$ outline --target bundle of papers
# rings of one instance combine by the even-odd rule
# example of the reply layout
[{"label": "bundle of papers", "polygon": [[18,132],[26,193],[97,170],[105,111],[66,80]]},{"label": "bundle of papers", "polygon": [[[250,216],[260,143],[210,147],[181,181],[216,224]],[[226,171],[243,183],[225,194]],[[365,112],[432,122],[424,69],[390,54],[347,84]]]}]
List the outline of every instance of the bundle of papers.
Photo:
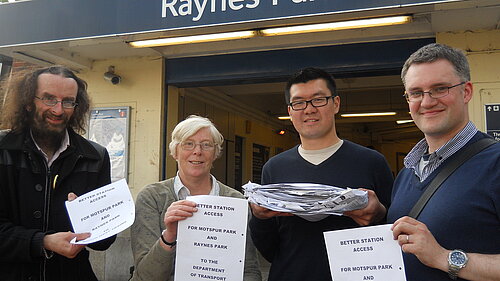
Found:
[{"label": "bundle of papers", "polygon": [[368,203],[368,195],[366,191],[357,189],[343,188],[326,185],[309,183],[288,183],[261,185],[249,182],[242,187],[249,202],[256,204],[271,210],[292,213],[313,221],[324,218],[328,215],[342,215],[342,212],[365,208]]}]

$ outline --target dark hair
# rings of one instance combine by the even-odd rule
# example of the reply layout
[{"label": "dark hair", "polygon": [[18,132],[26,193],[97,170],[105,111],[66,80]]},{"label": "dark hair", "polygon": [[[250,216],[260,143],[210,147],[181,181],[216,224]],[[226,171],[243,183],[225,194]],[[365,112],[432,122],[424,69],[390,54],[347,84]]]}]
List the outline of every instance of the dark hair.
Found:
[{"label": "dark hair", "polygon": [[413,64],[426,63],[430,63],[440,59],[444,59],[450,62],[453,66],[457,75],[463,82],[470,81],[470,69],[469,64],[465,55],[460,49],[453,48],[449,46],[442,44],[436,43],[432,43],[422,47],[413,53],[406,61],[402,69],[401,76],[403,84],[405,84],[405,78],[409,67]]},{"label": "dark hair", "polygon": [[33,118],[33,111],[28,111],[27,108],[35,108],[34,99],[38,86],[38,77],[42,74],[52,74],[74,79],[78,87],[76,99],[77,105],[68,123],[69,127],[80,133],[85,133],[85,127],[90,107],[90,99],[87,92],[87,83],[75,75],[73,71],[63,66],[56,66],[26,70],[15,73],[7,88],[6,99],[2,111],[2,127],[10,129],[14,131],[20,131],[31,125]]},{"label": "dark hair", "polygon": [[285,91],[285,100],[286,104],[290,104],[290,90],[293,85],[301,83],[306,83],[313,80],[320,79],[324,80],[328,88],[331,92],[333,96],[337,96],[336,84],[332,75],[321,69],[317,68],[308,67],[301,70],[292,75],[292,77],[288,80]]}]

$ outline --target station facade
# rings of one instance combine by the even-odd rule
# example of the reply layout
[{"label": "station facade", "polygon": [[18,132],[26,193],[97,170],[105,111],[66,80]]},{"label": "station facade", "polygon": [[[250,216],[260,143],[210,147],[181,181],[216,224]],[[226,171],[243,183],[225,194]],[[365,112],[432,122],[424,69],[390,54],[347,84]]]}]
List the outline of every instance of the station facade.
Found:
[{"label": "station facade", "polygon": [[[171,131],[176,124],[190,114],[199,114],[211,118],[225,137],[224,154],[215,163],[213,174],[221,181],[236,188],[249,181],[260,181],[260,168],[268,158],[300,142],[289,121],[276,118],[287,114],[284,99],[284,82],[295,71],[308,66],[324,68],[335,76],[341,98],[341,113],[396,112],[387,117],[336,118],[340,137],[377,149],[385,155],[395,175],[401,167],[401,162],[407,152],[422,136],[412,123],[396,125],[396,121],[410,119],[399,74],[405,59],[419,47],[434,42],[446,44],[463,50],[469,59],[475,94],[469,107],[471,119],[480,130],[485,130],[485,105],[500,103],[500,3],[496,0],[435,1],[415,0],[362,0],[352,1],[318,0],[88,0],[27,0],[0,4],[0,68],[2,77],[7,77],[13,61],[19,60],[42,66],[56,64],[68,66],[88,82],[94,110],[127,108],[126,177],[134,197],[145,185],[176,175],[176,166],[167,149]],[[307,32],[273,34],[271,28],[308,26],[402,16],[409,18],[405,23],[380,26],[339,27]],[[129,273],[130,258],[122,262],[121,248],[96,259],[95,264],[102,280],[118,280]],[[243,31],[251,34],[228,40],[195,42],[167,45],[158,44],[148,47],[133,47],[132,43],[145,40],[237,32]],[[114,84],[106,73],[120,76],[118,82]],[[117,242],[126,248],[128,236]]]}]

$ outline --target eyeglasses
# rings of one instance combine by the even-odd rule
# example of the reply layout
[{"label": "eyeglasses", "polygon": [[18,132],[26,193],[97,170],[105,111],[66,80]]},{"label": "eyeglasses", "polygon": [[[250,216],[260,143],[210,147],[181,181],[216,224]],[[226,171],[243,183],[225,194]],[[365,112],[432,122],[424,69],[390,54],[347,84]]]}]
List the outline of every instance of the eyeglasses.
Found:
[{"label": "eyeglasses", "polygon": [[326,106],[328,103],[329,98],[333,98],[335,96],[330,96],[326,97],[320,97],[309,100],[291,102],[289,105],[293,110],[297,111],[306,109],[309,103],[315,108],[320,107]]},{"label": "eyeglasses", "polygon": [[215,146],[212,142],[208,141],[204,141],[200,143],[197,143],[193,141],[185,141],[180,143],[183,150],[190,151],[194,150],[198,145],[200,146],[201,150],[206,151],[210,151],[214,149],[215,147]]},{"label": "eyeglasses", "polygon": [[450,92],[448,91],[452,88],[465,84],[467,82],[463,82],[450,86],[445,86],[433,88],[428,91],[405,91],[404,97],[406,98],[408,102],[419,102],[422,100],[425,93],[428,93],[430,97],[435,99],[440,98],[447,96]]},{"label": "eyeglasses", "polygon": [[58,104],[59,103],[61,103],[62,107],[66,109],[71,109],[78,105],[78,103],[74,101],[70,100],[62,100],[60,101],[54,98],[50,97],[45,97],[41,98],[36,96],[34,97],[40,100],[46,105],[52,107]]}]

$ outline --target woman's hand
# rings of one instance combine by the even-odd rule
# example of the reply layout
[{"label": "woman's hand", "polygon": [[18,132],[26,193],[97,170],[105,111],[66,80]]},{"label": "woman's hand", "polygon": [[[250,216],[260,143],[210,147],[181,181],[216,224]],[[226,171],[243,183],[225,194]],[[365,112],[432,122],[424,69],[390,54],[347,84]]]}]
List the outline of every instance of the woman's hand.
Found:
[{"label": "woman's hand", "polygon": [[194,212],[198,210],[196,207],[196,203],[191,201],[184,200],[180,200],[173,203],[169,206],[165,214],[164,219],[165,230],[163,233],[163,238],[168,242],[172,242],[176,241],[177,237],[177,230],[178,222],[192,216]]}]

